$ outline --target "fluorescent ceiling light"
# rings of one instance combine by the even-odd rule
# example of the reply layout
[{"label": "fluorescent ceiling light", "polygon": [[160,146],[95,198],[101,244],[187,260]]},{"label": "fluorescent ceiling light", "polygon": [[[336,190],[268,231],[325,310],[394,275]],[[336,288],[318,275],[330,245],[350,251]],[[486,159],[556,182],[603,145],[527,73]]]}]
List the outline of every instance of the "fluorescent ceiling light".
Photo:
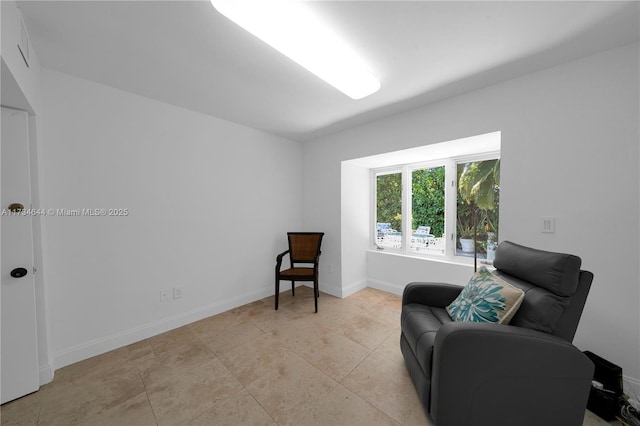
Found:
[{"label": "fluorescent ceiling light", "polygon": [[263,0],[211,0],[212,4],[220,13],[248,31],[331,85],[354,99],[360,99],[378,91],[380,84],[367,70],[357,57],[333,32],[329,26],[311,13],[302,1],[280,0],[269,1]]}]

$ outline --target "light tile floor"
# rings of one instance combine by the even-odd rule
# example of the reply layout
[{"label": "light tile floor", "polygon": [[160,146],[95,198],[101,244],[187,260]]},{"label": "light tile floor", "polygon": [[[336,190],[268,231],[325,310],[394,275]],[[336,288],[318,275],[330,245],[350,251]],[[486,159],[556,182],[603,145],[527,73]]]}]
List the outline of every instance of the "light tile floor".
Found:
[{"label": "light tile floor", "polygon": [[[419,402],[399,350],[400,297],[373,289],[365,289],[343,300],[321,293],[318,314],[313,314],[313,291],[306,287],[298,287],[294,298],[288,292],[281,294],[279,312],[273,309],[273,296],[75,364],[56,371],[55,379],[35,393],[4,405],[0,409],[1,425],[132,425],[431,425]],[[584,424],[592,426],[608,424],[587,411]]]}]

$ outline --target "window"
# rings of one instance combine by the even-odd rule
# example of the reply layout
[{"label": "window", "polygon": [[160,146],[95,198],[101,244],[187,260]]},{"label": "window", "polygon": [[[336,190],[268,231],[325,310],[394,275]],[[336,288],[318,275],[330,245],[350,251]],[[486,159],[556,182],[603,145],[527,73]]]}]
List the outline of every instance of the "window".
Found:
[{"label": "window", "polygon": [[498,240],[499,218],[500,163],[499,152],[495,152],[446,158],[433,161],[400,165],[371,170],[375,181],[375,244],[378,249],[387,249],[403,253],[446,256],[473,257],[475,252],[479,258],[491,260]]},{"label": "window", "polygon": [[500,159],[495,159],[480,161],[471,161],[456,164],[457,168],[456,231],[456,255],[463,256],[473,256],[476,252],[478,257],[492,260],[497,243],[497,233],[499,222],[499,203]]},{"label": "window", "polygon": [[410,251],[415,252],[427,252],[444,254],[444,247],[442,243],[442,238],[445,234],[445,165],[438,165],[429,167],[411,170],[411,228]]},{"label": "window", "polygon": [[397,171],[378,173],[376,179],[376,193],[379,194],[376,201],[376,217],[378,218],[376,228],[376,240],[379,247],[398,248],[402,248],[402,181],[401,183],[402,173]]}]

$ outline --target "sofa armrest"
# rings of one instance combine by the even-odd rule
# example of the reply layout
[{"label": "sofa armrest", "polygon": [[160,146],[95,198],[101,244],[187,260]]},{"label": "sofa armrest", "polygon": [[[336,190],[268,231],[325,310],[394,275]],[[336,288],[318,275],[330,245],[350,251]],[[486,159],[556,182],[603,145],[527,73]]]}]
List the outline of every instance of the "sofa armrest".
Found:
[{"label": "sofa armrest", "polygon": [[556,424],[581,425],[593,376],[594,366],[582,352],[566,340],[538,331],[507,325],[480,323],[454,322],[442,325],[436,336],[433,349],[432,386],[430,414],[439,426],[455,425],[512,424],[525,425]]},{"label": "sofa armrest", "polygon": [[462,286],[444,283],[428,282],[413,282],[406,285],[403,292],[402,303],[404,305],[412,303],[417,303],[437,307],[444,308],[454,301],[463,289]]}]

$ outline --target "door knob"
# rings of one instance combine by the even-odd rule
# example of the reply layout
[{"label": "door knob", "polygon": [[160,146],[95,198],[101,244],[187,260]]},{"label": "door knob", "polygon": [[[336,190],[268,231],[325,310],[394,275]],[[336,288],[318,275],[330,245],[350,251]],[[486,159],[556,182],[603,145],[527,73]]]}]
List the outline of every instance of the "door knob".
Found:
[{"label": "door knob", "polygon": [[11,277],[16,278],[20,278],[26,276],[28,272],[27,269],[21,267],[13,269],[10,273]]}]

